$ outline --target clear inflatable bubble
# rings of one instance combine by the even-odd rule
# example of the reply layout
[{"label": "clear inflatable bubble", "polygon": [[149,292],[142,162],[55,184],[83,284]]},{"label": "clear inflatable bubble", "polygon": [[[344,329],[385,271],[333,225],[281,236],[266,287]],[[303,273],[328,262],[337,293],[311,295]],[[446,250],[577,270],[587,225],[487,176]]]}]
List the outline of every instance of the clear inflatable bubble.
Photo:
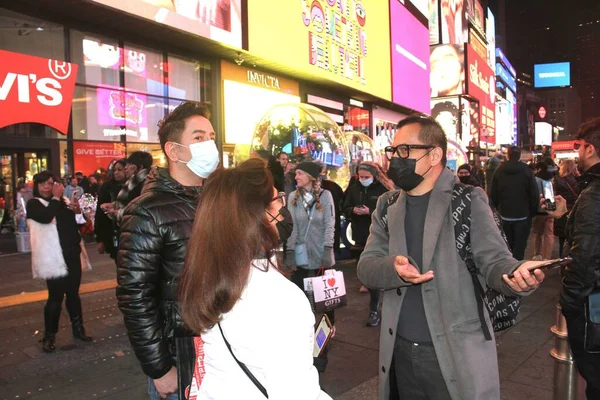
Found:
[{"label": "clear inflatable bubble", "polygon": [[251,145],[250,153],[265,151],[271,155],[276,156],[281,152],[287,153],[292,163],[296,164],[303,161],[313,161],[320,162],[327,166],[328,178],[334,181],[344,189],[350,180],[350,162],[348,148],[344,135],[340,128],[329,116],[319,109],[313,106],[305,104],[285,104],[273,107],[266,113],[256,126]]},{"label": "clear inflatable bubble", "polygon": [[348,145],[350,158],[350,168],[351,174],[355,174],[357,166],[362,162],[368,161],[377,163],[382,165],[382,155],[381,151],[373,140],[367,135],[361,132],[353,131],[349,132],[345,132],[345,138]]}]

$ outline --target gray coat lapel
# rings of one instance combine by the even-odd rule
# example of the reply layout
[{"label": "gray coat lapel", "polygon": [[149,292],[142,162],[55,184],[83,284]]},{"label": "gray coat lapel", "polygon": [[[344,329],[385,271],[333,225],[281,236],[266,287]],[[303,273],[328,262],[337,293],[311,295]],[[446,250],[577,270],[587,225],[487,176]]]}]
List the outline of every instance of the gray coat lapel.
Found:
[{"label": "gray coat lapel", "polygon": [[448,214],[448,209],[451,202],[452,192],[456,178],[451,171],[445,169],[439,177],[435,185],[430,197],[425,224],[423,242],[423,264],[421,268],[422,273],[428,271],[434,255],[442,225]]}]

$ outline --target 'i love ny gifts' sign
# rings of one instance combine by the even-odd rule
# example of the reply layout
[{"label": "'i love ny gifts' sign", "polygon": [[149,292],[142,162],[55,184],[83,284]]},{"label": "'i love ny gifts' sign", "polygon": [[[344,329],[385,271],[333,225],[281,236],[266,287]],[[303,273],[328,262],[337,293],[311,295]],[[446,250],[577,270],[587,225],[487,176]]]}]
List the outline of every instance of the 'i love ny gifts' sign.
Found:
[{"label": "'i love ny gifts' sign", "polygon": [[314,308],[317,313],[325,312],[346,305],[346,291],[343,272],[334,270],[326,270],[324,275],[305,279],[305,290],[311,301],[314,299]]}]

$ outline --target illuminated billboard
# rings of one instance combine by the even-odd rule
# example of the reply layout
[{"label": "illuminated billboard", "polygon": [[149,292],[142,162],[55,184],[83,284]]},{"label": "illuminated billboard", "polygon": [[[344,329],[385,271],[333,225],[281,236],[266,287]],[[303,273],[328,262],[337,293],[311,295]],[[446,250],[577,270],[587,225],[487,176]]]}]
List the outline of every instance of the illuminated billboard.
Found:
[{"label": "illuminated billboard", "polygon": [[498,63],[496,63],[496,73],[497,77],[505,83],[509,89],[513,91],[513,93],[517,93],[517,86],[515,78],[506,70],[502,64]]},{"label": "illuminated billboard", "polygon": [[430,47],[430,66],[431,72],[430,76],[431,98],[462,94],[465,93],[465,80],[464,57],[464,45],[440,45]]},{"label": "illuminated billboard", "polygon": [[441,12],[442,43],[447,44],[452,44],[461,45],[468,41],[468,26],[467,17],[464,1],[442,1]]},{"label": "illuminated billboard", "polygon": [[552,125],[546,122],[535,122],[535,145],[545,145],[549,146],[552,145]]},{"label": "illuminated billboard", "polygon": [[241,0],[216,0],[212,1],[190,0],[130,0],[126,1],[120,0],[92,0],[98,3],[115,8],[121,11],[154,21],[177,29],[214,40],[233,47],[242,48],[242,23]]},{"label": "illuminated billboard", "polygon": [[467,93],[480,101],[481,113],[481,127],[485,134],[487,143],[495,144],[495,108],[496,92],[495,71],[492,70],[485,59],[475,52],[471,46],[467,45]]},{"label": "illuminated billboard", "polygon": [[534,87],[538,88],[568,86],[570,85],[570,62],[561,62],[563,63],[539,64],[534,65]]},{"label": "illuminated billboard", "polygon": [[495,18],[493,14],[489,8],[487,10],[486,37],[488,44],[487,48],[488,52],[488,63],[493,69],[496,62],[496,55],[495,57],[496,49],[495,22]]},{"label": "illuminated billboard", "polygon": [[270,0],[253,0],[248,2],[248,20],[249,50],[254,55],[296,72],[311,76],[314,80],[323,79],[333,81],[387,100],[391,100],[391,89],[389,7],[388,3],[376,5],[372,2],[358,1],[303,0],[299,1],[274,2]]},{"label": "illuminated billboard", "polygon": [[392,22],[391,27],[391,51],[392,73],[392,102],[428,114],[430,110],[430,83],[429,60],[429,29],[420,22],[397,0],[390,0],[390,17]]}]

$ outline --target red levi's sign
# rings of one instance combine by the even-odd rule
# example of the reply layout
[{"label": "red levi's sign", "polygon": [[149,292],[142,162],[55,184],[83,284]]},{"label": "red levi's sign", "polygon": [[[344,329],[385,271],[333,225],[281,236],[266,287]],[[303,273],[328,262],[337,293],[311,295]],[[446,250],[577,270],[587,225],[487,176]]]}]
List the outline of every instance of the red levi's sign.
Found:
[{"label": "red levi's sign", "polygon": [[77,73],[78,65],[62,61],[48,59],[0,50],[0,128],[13,124],[30,122],[44,124],[66,134],[68,127],[69,119]]}]

